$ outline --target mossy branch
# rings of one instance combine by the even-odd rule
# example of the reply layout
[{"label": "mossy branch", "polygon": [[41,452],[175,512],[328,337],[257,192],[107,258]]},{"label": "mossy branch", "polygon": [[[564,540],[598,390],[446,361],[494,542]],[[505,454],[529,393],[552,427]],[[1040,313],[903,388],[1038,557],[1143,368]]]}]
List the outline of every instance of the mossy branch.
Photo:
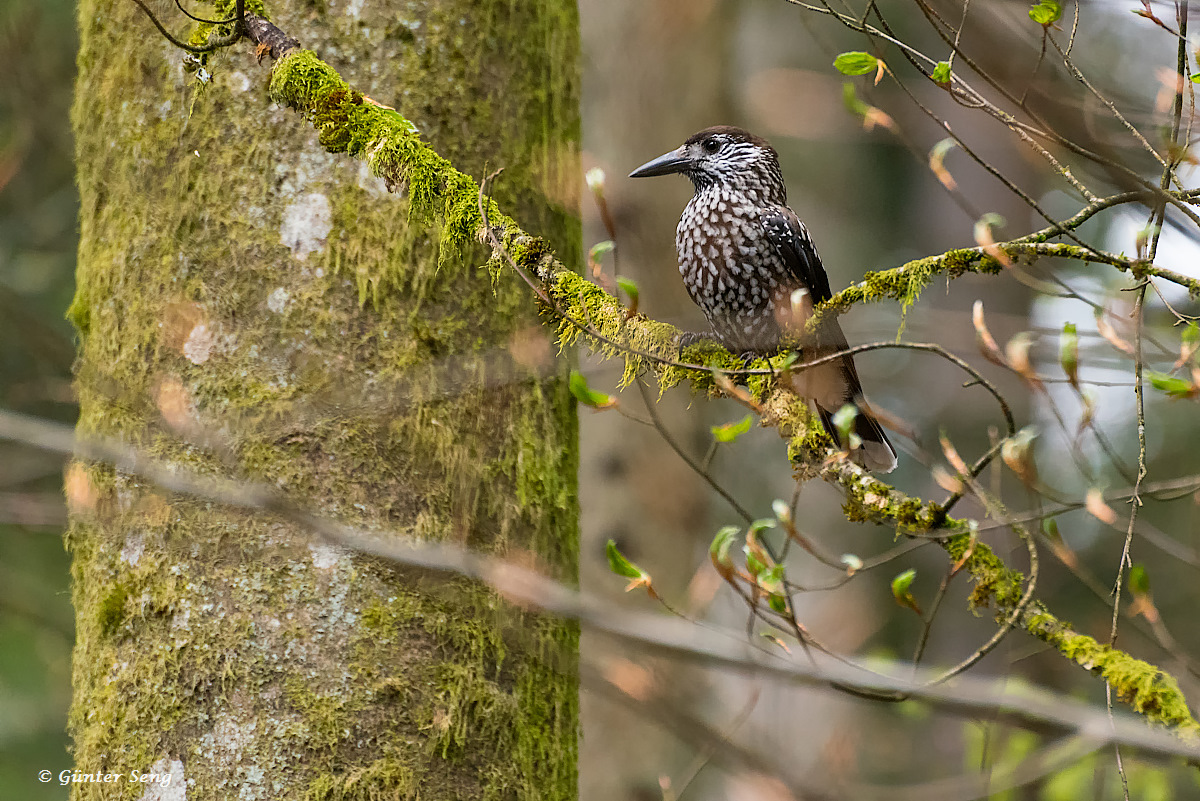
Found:
[{"label": "mossy branch", "polygon": [[[356,91],[312,52],[294,49],[284,53],[273,69],[269,88],[272,99],[303,114],[317,130],[323,148],[365,160],[373,174],[410,195],[412,214],[439,228],[440,259],[459,254],[470,241],[489,241],[484,225],[478,184],[422,142],[413,125],[394,110],[377,104]],[[843,489],[847,519],[894,527],[902,535],[933,537],[973,579],[972,608],[992,607],[998,620],[1009,617],[1021,599],[1026,578],[971,535],[968,520],[947,517],[940,505],[901,493],[842,457],[802,400],[772,377],[768,359],[750,365],[762,372],[747,377],[747,389],[766,426],[775,426],[788,443],[788,454],[798,479],[820,478]],[[695,391],[719,393],[718,374],[743,368],[741,360],[716,344],[702,343],[679,350],[675,327],[637,315],[630,316],[620,300],[559,263],[544,240],[529,234],[485,198],[487,218],[498,243],[486,268],[498,273],[510,261],[537,281],[553,308],[546,308],[564,346],[583,340],[597,352],[625,360],[624,384],[646,369],[655,369],[662,391],[688,380]],[[1192,736],[1200,732],[1174,679],[1157,668],[1078,633],[1035,601],[1018,617],[1020,626],[1087,670],[1104,676],[1126,703],[1152,721]],[[865,281],[836,294],[823,308],[841,311],[859,302],[891,298],[910,305],[935,275],[953,277],[968,272],[997,273],[1004,268],[980,248],[956,250],[867,276]],[[1095,254],[1073,245],[1038,242],[1001,243],[1010,256],[1048,255],[1096,261]],[[1113,256],[1105,263],[1151,275],[1156,269]],[[599,341],[565,319],[581,320],[604,337]],[[1187,278],[1189,290],[1200,293],[1200,283]],[[678,366],[680,360],[700,369]]]}]

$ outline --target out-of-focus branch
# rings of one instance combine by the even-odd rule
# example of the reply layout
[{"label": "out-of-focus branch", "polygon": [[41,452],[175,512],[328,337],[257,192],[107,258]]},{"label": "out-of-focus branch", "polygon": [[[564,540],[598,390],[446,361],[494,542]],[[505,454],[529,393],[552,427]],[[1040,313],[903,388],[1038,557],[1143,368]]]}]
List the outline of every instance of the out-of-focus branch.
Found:
[{"label": "out-of-focus branch", "polygon": [[[812,661],[804,661],[748,645],[740,634],[697,626],[680,618],[617,609],[523,566],[472,551],[455,543],[419,541],[379,532],[369,532],[312,514],[272,487],[199,474],[181,466],[155,460],[126,445],[107,439],[81,439],[67,426],[0,410],[0,438],[48,451],[108,465],[171,492],[250,511],[276,515],[310,531],[329,543],[408,566],[468,576],[485,582],[512,601],[580,621],[592,629],[655,653],[679,657],[712,666],[815,686],[845,685],[880,693],[901,693],[956,712],[998,715],[1027,726],[1051,727],[1102,744],[1116,743],[1151,753],[1200,759],[1200,724],[1187,720],[1162,719],[1149,709],[1138,710],[1155,720],[1175,727],[1174,733],[1148,727],[1138,718],[1117,715],[1111,727],[1106,710],[1030,686],[1014,689],[1011,680],[996,682],[963,676],[946,683],[934,683],[937,673],[899,662],[885,675],[877,664],[870,669],[814,654]],[[1144,664],[1148,678],[1156,669]]]}]

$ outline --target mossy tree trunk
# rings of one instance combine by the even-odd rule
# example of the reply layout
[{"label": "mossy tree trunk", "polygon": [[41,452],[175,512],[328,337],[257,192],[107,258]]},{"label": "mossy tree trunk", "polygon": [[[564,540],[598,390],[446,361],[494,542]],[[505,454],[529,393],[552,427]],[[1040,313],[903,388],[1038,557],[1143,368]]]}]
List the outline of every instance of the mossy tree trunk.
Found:
[{"label": "mossy tree trunk", "polygon": [[[82,209],[78,292],[71,314],[80,332],[80,433],[116,437],[188,468],[274,484],[316,512],[372,530],[462,542],[489,552],[535,560],[560,579],[574,581],[577,560],[576,427],[572,402],[552,364],[530,293],[511,276],[489,279],[480,253],[437,253],[437,234],[410,224],[403,192],[392,196],[356,162],[328,155],[302,120],[266,100],[266,73],[246,44],[210,59],[211,82],[201,83],[128,0],[83,0],[75,124]],[[148,785],[129,782],[129,773],[168,772],[190,801],[236,798],[570,798],[576,796],[577,634],[574,626],[515,610],[480,585],[396,568],[313,541],[307,532],[278,520],[170,495],[105,465],[74,466],[68,480],[78,633],[72,725],[79,771],[124,774],[116,784],[75,784],[73,798],[141,798]],[[373,97],[412,118],[430,142],[465,172],[506,167],[494,195],[530,228],[548,234],[566,263],[579,257],[577,18],[572,1],[289,2],[268,6],[273,18]]]}]

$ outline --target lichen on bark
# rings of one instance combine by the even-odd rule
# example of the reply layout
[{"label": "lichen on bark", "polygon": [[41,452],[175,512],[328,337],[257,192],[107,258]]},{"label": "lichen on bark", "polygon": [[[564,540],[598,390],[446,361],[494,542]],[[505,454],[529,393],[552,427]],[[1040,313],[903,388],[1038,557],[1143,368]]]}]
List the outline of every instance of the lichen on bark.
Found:
[{"label": "lichen on bark", "polygon": [[[514,276],[492,277],[476,267],[488,258],[458,217],[466,207],[430,208],[410,180],[398,195],[348,160],[328,154],[290,111],[271,104],[249,47],[209,57],[212,82],[204,85],[183,69],[182,55],[157,40],[135,5],[109,0],[80,3],[81,46],[74,118],[82,205],[78,292],[69,314],[80,332],[80,432],[118,437],[172,463],[276,484],[319,513],[371,529],[426,539],[452,538],[503,556],[531,553],[556,577],[572,583],[577,568],[576,431],[573,402],[557,369],[521,359],[512,344],[537,328],[536,309]],[[119,471],[93,464],[83,474],[98,500],[75,516],[69,533],[78,624],[72,728],[80,770],[144,771],[168,756],[185,766],[188,798],[370,798],[374,797],[570,799],[576,794],[577,627],[514,608],[473,582],[405,571],[323,545],[283,522],[166,495]],[[274,17],[320,47],[380,102],[398,107],[465,170],[506,164],[497,199],[537,223],[563,254],[581,252],[573,179],[578,161],[578,45],[574,3],[551,2],[525,7],[464,1],[364,5],[356,17],[299,2],[271,4]],[[75,798],[136,798],[144,788],[128,784],[74,787]],[[483,114],[495,124],[463,127]]]}]

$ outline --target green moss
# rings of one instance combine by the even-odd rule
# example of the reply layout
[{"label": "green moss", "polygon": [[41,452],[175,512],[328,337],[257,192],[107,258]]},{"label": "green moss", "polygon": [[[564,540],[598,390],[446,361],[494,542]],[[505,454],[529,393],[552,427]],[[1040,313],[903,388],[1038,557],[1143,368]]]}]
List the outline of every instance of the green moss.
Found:
[{"label": "green moss", "polygon": [[129,587],[123,583],[116,583],[109,590],[99,604],[97,611],[97,625],[103,635],[110,636],[116,633],[124,621],[126,603],[129,597]]},{"label": "green moss", "polygon": [[1085,669],[1098,674],[1114,689],[1120,699],[1151,721],[1171,727],[1181,735],[1194,738],[1200,735],[1200,726],[1193,717],[1175,679],[1152,665],[1136,659],[1121,651],[1099,643],[1092,637],[1071,631],[1044,613],[1029,616],[1026,626],[1028,630],[1053,645],[1065,656]]},{"label": "green moss", "polygon": [[378,801],[382,799],[393,799],[403,801],[420,797],[420,785],[409,768],[397,757],[389,755],[377,760],[362,768],[334,774],[320,775],[312,781],[304,795],[305,801]]},{"label": "green moss", "polygon": [[290,676],[284,686],[286,700],[303,722],[305,730],[301,735],[316,747],[334,748],[348,736],[354,721],[353,713],[360,705],[346,699],[341,693],[321,694],[314,691],[311,686],[298,676]]}]

